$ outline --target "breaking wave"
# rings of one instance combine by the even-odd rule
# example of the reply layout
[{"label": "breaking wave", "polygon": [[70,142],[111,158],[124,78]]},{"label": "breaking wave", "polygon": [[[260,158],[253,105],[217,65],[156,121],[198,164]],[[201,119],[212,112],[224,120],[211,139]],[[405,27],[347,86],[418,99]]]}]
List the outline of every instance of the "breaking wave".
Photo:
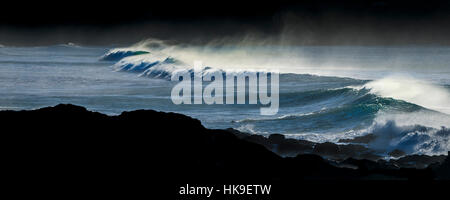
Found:
[{"label": "breaking wave", "polygon": [[[263,135],[273,133],[273,130],[291,137],[321,142],[329,141],[337,142],[341,139],[352,138],[369,134],[374,134],[377,138],[366,145],[383,155],[395,149],[401,150],[409,154],[446,154],[450,149],[449,143],[450,111],[450,94],[449,89],[412,78],[390,76],[376,80],[362,80],[342,77],[320,76],[294,72],[280,66],[280,106],[284,111],[273,117],[257,117],[234,120],[233,125],[240,130]],[[133,72],[145,77],[169,79],[174,72],[181,69],[193,70],[192,63],[196,60],[204,60],[206,66],[202,72],[207,73],[215,71],[242,73],[251,70],[265,70],[272,64],[269,57],[258,57],[257,61],[242,58],[253,56],[242,52],[237,53],[226,48],[214,50],[172,45],[168,45],[164,42],[149,40],[129,48],[113,49],[100,59],[104,60],[117,61],[112,67],[117,71]],[[299,64],[298,62],[285,62],[280,65]]]},{"label": "breaking wave", "polygon": [[118,61],[126,57],[140,55],[150,53],[146,51],[138,51],[123,49],[113,49],[115,50],[111,50],[103,56],[102,55],[101,60],[110,61]]},{"label": "breaking wave", "polygon": [[407,101],[412,103],[417,104],[430,109],[437,110],[444,113],[450,114],[450,95],[449,91],[442,87],[428,83],[424,81],[412,78],[391,76],[387,77],[367,83],[364,87],[370,89],[372,92],[381,96],[394,98]]},{"label": "breaking wave", "polygon": [[446,154],[450,148],[450,129],[444,127],[436,128],[419,125],[407,125],[401,126],[394,120],[390,120],[383,123],[375,123],[368,132],[374,135],[375,139],[367,144],[369,147],[380,152],[387,153],[396,150],[400,150],[408,154],[418,154],[437,155]]}]

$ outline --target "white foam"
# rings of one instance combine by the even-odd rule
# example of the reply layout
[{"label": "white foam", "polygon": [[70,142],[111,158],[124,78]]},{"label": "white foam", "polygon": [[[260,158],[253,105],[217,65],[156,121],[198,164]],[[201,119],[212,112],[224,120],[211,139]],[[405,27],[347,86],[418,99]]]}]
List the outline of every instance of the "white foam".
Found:
[{"label": "white foam", "polygon": [[422,125],[400,125],[394,120],[393,120],[382,123],[377,122],[367,131],[370,133],[375,135],[376,139],[368,144],[370,148],[383,153],[387,153],[395,149],[399,149],[409,154],[415,154],[438,155],[446,154],[450,149],[450,130],[441,126],[439,129],[427,127]]},{"label": "white foam", "polygon": [[450,114],[450,92],[444,88],[424,81],[408,77],[394,76],[383,78],[375,81],[371,81],[363,86],[369,89],[374,93],[381,96],[393,98],[398,100],[402,100],[419,105],[423,107],[449,114]]},{"label": "white foam", "polygon": [[410,113],[387,113],[380,111],[377,115],[374,121],[375,124],[385,124],[389,121],[393,121],[399,126],[409,126],[420,125],[433,128],[438,129],[442,127],[450,127],[450,115],[442,113],[427,111],[421,110],[423,111],[418,111]]}]

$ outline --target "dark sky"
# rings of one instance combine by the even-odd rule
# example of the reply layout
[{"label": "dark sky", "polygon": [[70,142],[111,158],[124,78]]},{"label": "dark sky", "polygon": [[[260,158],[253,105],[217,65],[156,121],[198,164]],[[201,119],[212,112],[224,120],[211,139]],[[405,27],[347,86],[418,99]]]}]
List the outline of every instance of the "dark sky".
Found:
[{"label": "dark sky", "polygon": [[90,45],[128,44],[151,37],[176,40],[182,42],[201,43],[223,38],[232,38],[237,39],[253,37],[257,40],[281,41],[285,44],[320,45],[446,45],[450,45],[450,3],[446,1],[357,1],[353,0],[333,1],[247,1],[185,1],[181,2],[164,0],[156,1],[89,1],[62,1],[58,2],[44,1],[25,2],[15,1],[0,11],[0,44],[9,45],[44,45],[71,42]]}]

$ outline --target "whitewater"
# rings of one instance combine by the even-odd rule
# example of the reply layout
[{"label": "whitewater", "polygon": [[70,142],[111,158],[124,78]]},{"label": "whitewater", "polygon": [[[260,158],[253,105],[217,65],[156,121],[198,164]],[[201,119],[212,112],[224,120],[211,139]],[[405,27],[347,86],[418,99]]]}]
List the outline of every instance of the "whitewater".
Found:
[{"label": "whitewater", "polygon": [[[310,47],[236,44],[232,45],[214,44],[196,46],[151,39],[126,47],[117,48],[105,47],[83,47],[72,44],[41,47],[0,47],[0,110],[33,109],[65,102],[84,106],[89,109],[114,115],[126,110],[149,109],[182,113],[200,119],[207,128],[232,128],[250,133],[264,135],[280,133],[293,138],[305,139],[317,142],[332,142],[369,134],[377,135],[376,140],[364,144],[381,155],[397,149],[409,154],[420,154],[435,155],[446,154],[450,149],[450,47],[367,47],[345,46],[314,46]],[[276,70],[280,71],[280,110],[276,116],[261,116],[257,105],[174,105],[170,99],[171,88],[177,83],[170,81],[171,75],[178,70],[185,69],[192,70],[194,61],[202,61],[205,67],[201,73],[221,72],[236,73]]]}]

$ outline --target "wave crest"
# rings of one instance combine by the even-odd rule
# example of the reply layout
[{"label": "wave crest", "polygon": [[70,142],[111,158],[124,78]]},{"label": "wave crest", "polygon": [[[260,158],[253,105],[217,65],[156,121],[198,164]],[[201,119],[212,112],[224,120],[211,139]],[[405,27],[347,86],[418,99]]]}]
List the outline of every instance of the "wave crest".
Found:
[{"label": "wave crest", "polygon": [[115,50],[111,50],[101,57],[100,60],[109,61],[118,61],[126,57],[140,55],[144,54],[148,54],[149,52],[141,50],[137,50],[121,49],[113,49]]},{"label": "wave crest", "polygon": [[423,106],[424,107],[435,110],[445,113],[450,114],[450,93],[446,89],[436,85],[433,85],[424,81],[412,78],[402,77],[397,77],[391,76],[378,80],[372,81],[362,86],[369,89],[374,93],[381,96],[393,98],[406,101]]}]

